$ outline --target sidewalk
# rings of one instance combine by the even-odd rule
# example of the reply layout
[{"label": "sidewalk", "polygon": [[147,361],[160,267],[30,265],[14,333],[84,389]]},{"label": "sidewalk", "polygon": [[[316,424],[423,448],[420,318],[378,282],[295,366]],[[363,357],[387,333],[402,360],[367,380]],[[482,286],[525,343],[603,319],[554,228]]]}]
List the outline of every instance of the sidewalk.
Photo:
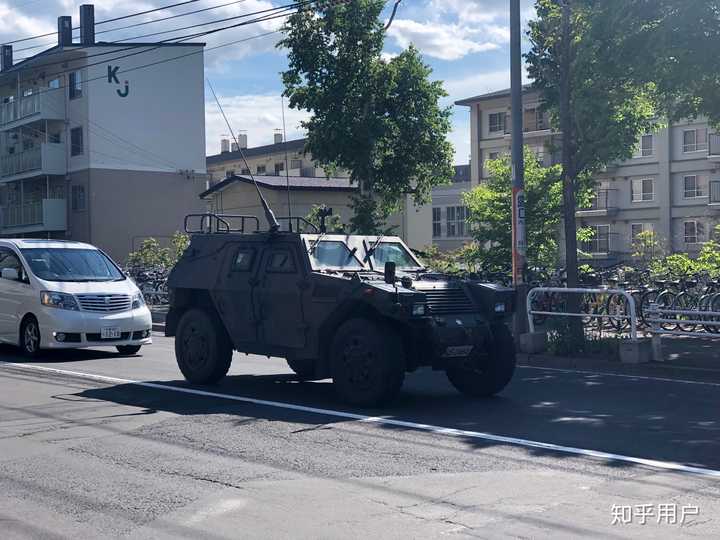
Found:
[{"label": "sidewalk", "polygon": [[572,369],[644,376],[663,377],[708,382],[720,382],[720,339],[707,339],[677,336],[663,336],[664,361],[641,364],[625,364],[615,360],[607,360],[596,358],[561,357],[544,354],[530,355],[518,354],[518,364],[561,369]]}]

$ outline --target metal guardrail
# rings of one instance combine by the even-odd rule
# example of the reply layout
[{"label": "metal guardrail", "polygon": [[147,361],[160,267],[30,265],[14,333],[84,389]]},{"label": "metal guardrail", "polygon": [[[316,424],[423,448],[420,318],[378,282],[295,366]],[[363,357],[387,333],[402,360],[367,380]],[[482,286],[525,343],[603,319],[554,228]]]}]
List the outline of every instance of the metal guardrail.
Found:
[{"label": "metal guardrail", "polygon": [[[618,289],[600,289],[578,288],[546,287],[537,287],[530,290],[527,297],[527,314],[530,333],[535,333],[535,327],[533,315],[554,316],[577,318],[583,318],[590,317],[599,319],[630,320],[630,336],[632,340],[637,340],[637,316],[635,300],[629,292]],[[623,296],[627,302],[629,315],[614,315],[598,313],[581,313],[550,311],[541,311],[532,309],[532,299],[540,293],[563,294],[577,294],[581,295],[590,294],[617,295]]]},{"label": "metal guardrail", "polygon": [[[646,320],[650,325],[653,361],[662,362],[664,359],[662,348],[662,335],[670,335],[710,339],[720,339],[720,312],[707,311],[703,310],[682,310],[664,309],[654,303],[650,305],[649,317]],[[689,332],[681,330],[667,330],[662,328],[662,324],[684,324],[701,326],[705,328],[709,326],[714,327],[718,327],[718,333],[697,331]],[[692,317],[697,317],[693,319],[676,319],[666,318],[667,316],[678,315]],[[705,319],[705,317],[715,318],[715,320],[709,319]]]}]

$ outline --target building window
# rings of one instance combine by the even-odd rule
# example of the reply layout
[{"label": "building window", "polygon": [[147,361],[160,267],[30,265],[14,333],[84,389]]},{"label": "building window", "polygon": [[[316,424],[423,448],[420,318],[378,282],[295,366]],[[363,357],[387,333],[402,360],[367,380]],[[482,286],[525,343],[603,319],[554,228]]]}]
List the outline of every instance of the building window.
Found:
[{"label": "building window", "polygon": [[589,227],[594,234],[590,240],[583,242],[583,251],[593,254],[606,254],[610,252],[609,245],[610,229],[610,225],[594,225]]},{"label": "building window", "polygon": [[266,165],[258,165],[257,168],[257,173],[255,174],[262,175],[266,174]]},{"label": "building window", "polygon": [[438,207],[434,207],[432,210],[432,225],[433,237],[442,237],[442,228],[441,224],[442,220],[442,209]]},{"label": "building window", "polygon": [[293,159],[290,163],[290,169],[301,169],[302,167],[302,160],[297,159]]},{"label": "building window", "polygon": [[249,175],[250,173],[250,169],[246,168],[242,168],[241,170],[241,174],[244,175]]},{"label": "building window", "polygon": [[707,129],[703,128],[698,128],[694,129],[683,130],[683,152],[687,153],[699,151],[704,151],[708,149]]},{"label": "building window", "polygon": [[232,169],[228,169],[227,171],[226,169],[225,176],[226,178],[230,178],[234,176],[235,176],[235,171]]},{"label": "building window", "polygon": [[524,131],[529,132],[538,131],[547,129],[546,125],[545,116],[539,107],[532,108],[524,109],[524,114],[523,121]]},{"label": "building window", "polygon": [[71,187],[71,202],[72,210],[78,212],[86,210],[85,187],[81,185],[77,185]]},{"label": "building window", "polygon": [[83,131],[82,127],[71,128],[70,134],[71,136],[71,156],[78,156],[83,154],[84,152]]},{"label": "building window", "polygon": [[447,236],[450,237],[464,237],[466,228],[467,210],[465,206],[455,206],[453,207],[447,207],[446,214]]},{"label": "building window", "polygon": [[69,99],[76,99],[82,97],[82,75],[80,71],[76,71],[69,74]]},{"label": "building window", "polygon": [[643,135],[640,139],[636,155],[636,157],[651,157],[654,153],[654,136],[650,134],[651,135]]},{"label": "building window", "polygon": [[684,221],[684,240],[686,244],[697,244],[701,242],[703,237],[703,224],[696,221]]},{"label": "building window", "polygon": [[631,188],[632,194],[632,202],[643,202],[652,201],[654,198],[654,179],[633,179]]},{"label": "building window", "polygon": [[488,159],[491,160],[495,160],[499,159],[500,155],[500,152],[490,152],[488,156]]},{"label": "building window", "polygon": [[55,78],[51,80],[50,80],[48,84],[48,88],[53,89],[59,89],[61,84],[59,78]]},{"label": "building window", "polygon": [[641,233],[650,232],[654,232],[654,227],[652,223],[631,223],[631,241],[633,244],[639,241],[639,237]]},{"label": "building window", "polygon": [[707,193],[704,187],[704,183],[702,178],[695,175],[688,175],[684,177],[684,198],[687,199],[707,197]]},{"label": "building window", "polygon": [[280,162],[279,163],[275,163],[274,168],[274,174],[277,176],[284,171],[284,163]]},{"label": "building window", "polygon": [[507,112],[489,113],[489,133],[505,133],[506,131]]}]

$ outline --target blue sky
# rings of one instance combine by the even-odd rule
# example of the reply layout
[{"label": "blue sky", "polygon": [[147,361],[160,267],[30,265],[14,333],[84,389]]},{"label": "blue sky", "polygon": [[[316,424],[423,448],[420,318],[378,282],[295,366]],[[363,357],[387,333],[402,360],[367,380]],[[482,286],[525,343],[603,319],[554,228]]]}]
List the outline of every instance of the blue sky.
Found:
[{"label": "blue sky", "polygon": [[[509,86],[509,0],[403,0],[386,40],[385,54],[396,54],[413,42],[433,70],[433,77],[444,82],[449,95],[444,104],[450,105],[456,100]],[[286,53],[274,47],[278,33],[239,44],[208,51],[205,58],[206,74],[220,95],[234,129],[247,131],[250,147],[272,142],[274,130],[282,127],[280,94],[282,89],[279,73],[286,67]],[[78,6],[89,0],[0,0],[0,42],[54,31],[58,15],[72,15],[74,25],[78,22]],[[202,13],[128,30],[110,33],[103,37],[110,40],[201,23],[287,4],[276,0],[240,0],[229,5]],[[97,21],[173,3],[168,0],[95,0]],[[456,150],[456,163],[467,163],[470,150],[469,112],[466,107],[453,106],[453,130],[449,137]],[[208,90],[206,97],[206,125],[207,153],[219,152],[219,140],[227,131]],[[209,47],[279,29],[279,21],[270,21],[220,33],[204,38]],[[233,0],[201,0],[188,5],[122,22],[123,25],[228,3]],[[286,109],[286,122],[289,139],[301,136],[300,122],[306,114]],[[524,23],[533,15],[533,0],[521,0]],[[16,45],[16,48],[53,43],[51,37]],[[43,49],[15,53],[17,58]],[[384,16],[388,16],[393,2],[389,1]],[[186,35],[188,30],[177,34]]]}]

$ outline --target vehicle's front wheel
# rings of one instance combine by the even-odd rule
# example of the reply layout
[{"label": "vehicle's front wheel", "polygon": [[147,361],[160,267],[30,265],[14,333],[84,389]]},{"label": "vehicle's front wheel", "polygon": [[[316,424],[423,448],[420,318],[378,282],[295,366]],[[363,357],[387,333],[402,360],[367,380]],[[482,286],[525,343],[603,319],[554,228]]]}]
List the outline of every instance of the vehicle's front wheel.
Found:
[{"label": "vehicle's front wheel", "polygon": [[388,402],[398,394],[404,380],[405,372],[404,350],[399,336],[394,332],[385,330],[372,321],[360,318],[348,320],[339,327],[334,336],[330,352],[333,383],[337,393],[342,400],[352,405],[365,406],[375,406]]},{"label": "vehicle's front wheel", "polygon": [[128,356],[137,354],[141,349],[141,345],[121,345],[116,347],[117,351],[122,355],[126,355]]},{"label": "vehicle's front wheel", "polygon": [[183,314],[178,325],[175,342],[175,352],[178,365],[186,380],[195,384],[215,384],[227,374],[232,360],[232,345],[218,317],[214,317],[201,309],[191,309]]},{"label": "vehicle's front wheel", "polygon": [[447,375],[449,380],[457,390],[466,395],[473,397],[486,397],[494,395],[504,389],[512,378],[516,364],[516,352],[513,337],[506,325],[501,324],[492,326],[492,332],[494,338],[487,356],[481,365],[460,364],[447,369]]},{"label": "vehicle's front wheel", "polygon": [[20,331],[20,347],[24,356],[31,358],[35,358],[39,355],[41,342],[39,325],[34,316],[28,316],[22,323]]}]

